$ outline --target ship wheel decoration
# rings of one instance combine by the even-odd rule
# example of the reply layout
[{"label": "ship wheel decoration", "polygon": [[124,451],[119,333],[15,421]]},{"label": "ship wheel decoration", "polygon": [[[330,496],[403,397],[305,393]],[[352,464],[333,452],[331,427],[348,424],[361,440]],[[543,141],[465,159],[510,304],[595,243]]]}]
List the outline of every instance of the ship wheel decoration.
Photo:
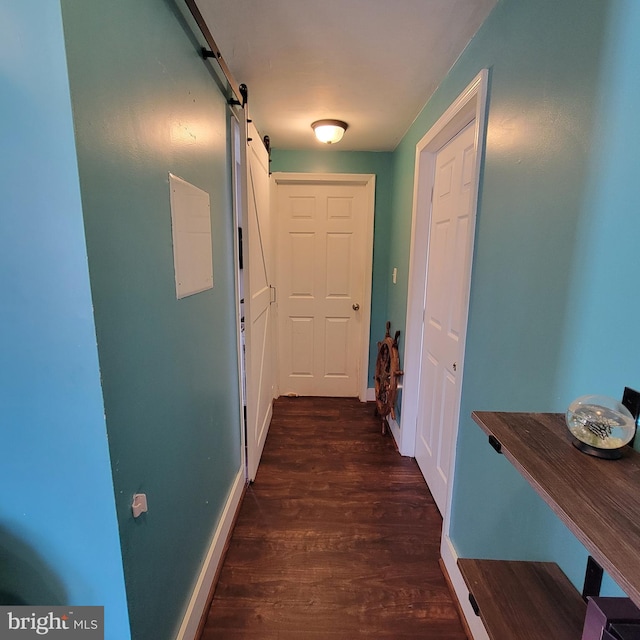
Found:
[{"label": "ship wheel decoration", "polygon": [[395,420],[395,404],[397,393],[398,379],[404,374],[399,365],[398,340],[401,331],[396,331],[394,339],[390,335],[390,322],[386,322],[386,332],[384,340],[378,343],[378,353],[376,362],[375,379],[376,410],[382,421],[382,434],[386,434],[387,426],[386,416],[390,415]]}]

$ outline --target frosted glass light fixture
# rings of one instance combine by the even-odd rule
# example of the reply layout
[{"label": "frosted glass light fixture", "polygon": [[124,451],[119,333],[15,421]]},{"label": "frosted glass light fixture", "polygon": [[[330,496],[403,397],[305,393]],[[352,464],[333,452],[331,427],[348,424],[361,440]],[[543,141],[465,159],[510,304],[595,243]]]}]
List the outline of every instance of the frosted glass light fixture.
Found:
[{"label": "frosted glass light fixture", "polygon": [[345,122],[339,120],[329,119],[319,120],[312,123],[311,126],[315,133],[316,137],[319,141],[328,144],[338,143],[342,138],[348,126]]}]

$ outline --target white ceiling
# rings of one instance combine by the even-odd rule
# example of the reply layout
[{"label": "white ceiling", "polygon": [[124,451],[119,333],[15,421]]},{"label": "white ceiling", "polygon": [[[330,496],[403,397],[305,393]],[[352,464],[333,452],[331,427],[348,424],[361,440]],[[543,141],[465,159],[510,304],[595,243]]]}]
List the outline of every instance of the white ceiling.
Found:
[{"label": "white ceiling", "polygon": [[339,146],[340,150],[390,151],[394,149],[420,111],[498,0],[198,0],[198,5],[235,80],[248,86],[250,114],[262,135],[268,134],[275,149],[305,149],[318,147],[310,127],[311,122],[324,118],[342,119],[350,126]]}]

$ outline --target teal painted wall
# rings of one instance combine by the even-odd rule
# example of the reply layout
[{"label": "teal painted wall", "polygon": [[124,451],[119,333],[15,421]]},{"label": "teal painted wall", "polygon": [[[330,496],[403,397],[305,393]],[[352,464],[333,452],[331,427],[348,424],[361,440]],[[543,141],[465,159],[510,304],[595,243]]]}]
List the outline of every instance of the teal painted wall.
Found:
[{"label": "teal painted wall", "polygon": [[[240,433],[240,402],[238,385],[228,122],[227,106],[207,65],[199,56],[199,45],[171,0],[121,0],[97,4],[62,0],[93,300],[132,636],[139,640],[162,640],[174,637],[229,492],[241,468]],[[170,171],[210,194],[215,285],[213,289],[178,301],[175,294],[168,176]],[[134,492],[146,492],[150,511],[134,521],[130,506]]]},{"label": "teal painted wall", "polygon": [[[373,269],[372,280],[371,337],[369,356],[368,385],[371,389],[374,385],[375,362],[377,357],[377,342],[384,338],[387,318],[387,306],[388,290],[394,287],[391,281],[391,273],[392,267],[389,262],[389,239],[393,226],[391,211],[392,183],[392,154],[383,152],[344,152],[325,149],[301,151],[273,149],[272,154],[271,170],[275,172],[318,173],[349,173],[376,174]],[[392,331],[400,327],[394,324]]]},{"label": "teal painted wall", "polygon": [[67,605],[104,605],[107,640],[130,639],[125,591],[95,337],[61,17],[59,3],[48,0],[24,0],[0,5],[0,131],[0,182],[3,201],[0,219],[0,288],[3,300],[0,312],[0,411],[3,457],[0,467],[0,604]]},{"label": "teal painted wall", "polygon": [[[415,145],[482,67],[490,70],[489,114],[476,239],[450,538],[462,557],[530,558],[556,561],[578,587],[583,581],[586,551],[504,459],[497,457],[470,416],[471,410],[563,411],[573,398],[590,392],[621,396],[624,385],[640,387],[640,343],[634,334],[640,302],[632,293],[638,272],[638,256],[633,243],[640,225],[635,206],[636,161],[633,149],[639,136],[634,107],[639,103],[640,45],[634,35],[640,25],[640,7],[630,0],[603,3],[599,0],[501,0],[406,135],[394,155],[393,231],[390,243],[390,263],[408,260]],[[388,307],[393,324],[405,325],[406,280],[389,294]],[[605,588],[612,593],[617,589],[609,582]]]}]

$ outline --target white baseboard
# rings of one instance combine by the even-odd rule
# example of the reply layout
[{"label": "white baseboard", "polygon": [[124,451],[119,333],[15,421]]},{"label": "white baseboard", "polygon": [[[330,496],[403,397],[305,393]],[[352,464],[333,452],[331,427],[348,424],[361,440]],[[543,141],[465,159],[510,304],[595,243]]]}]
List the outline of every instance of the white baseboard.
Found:
[{"label": "white baseboard", "polygon": [[472,634],[474,640],[489,640],[489,637],[479,616],[475,614],[469,601],[469,592],[457,564],[458,557],[449,537],[443,533],[441,543],[441,556],[469,628]]},{"label": "white baseboard", "polygon": [[237,475],[230,492],[221,517],[213,537],[187,608],[180,628],[175,640],[195,640],[199,625],[207,603],[212,583],[221,560],[225,545],[231,529],[238,506],[242,497],[245,484],[245,473],[242,467]]},{"label": "white baseboard", "polygon": [[389,415],[386,418],[388,426],[395,441],[398,449],[400,452],[400,445],[401,441],[400,436],[400,427],[397,421]]},{"label": "white baseboard", "polygon": [[[396,446],[402,455],[407,455],[402,452],[401,440],[400,435],[400,424],[394,419],[389,414],[386,418],[387,423],[392,434],[396,442]],[[375,388],[368,388],[366,396],[367,401],[375,401]],[[398,384],[398,388],[402,388],[402,386]]]},{"label": "white baseboard", "polygon": [[[386,417],[386,421],[391,432],[396,442],[397,447],[400,451],[400,426],[396,420],[389,415]],[[367,401],[375,401],[375,388],[368,388],[366,398],[367,396]]]}]

